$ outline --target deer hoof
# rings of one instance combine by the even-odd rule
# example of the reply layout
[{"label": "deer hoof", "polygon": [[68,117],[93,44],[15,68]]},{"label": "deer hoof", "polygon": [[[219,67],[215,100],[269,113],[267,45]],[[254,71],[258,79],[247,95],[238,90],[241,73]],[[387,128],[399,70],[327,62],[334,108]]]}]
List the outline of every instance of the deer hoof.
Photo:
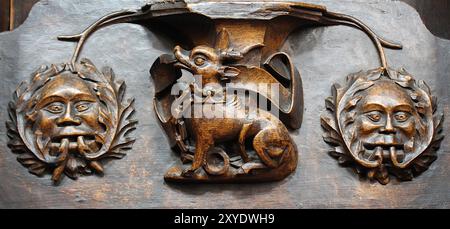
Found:
[{"label": "deer hoof", "polygon": [[186,169],[181,173],[181,176],[186,177],[193,177],[195,173],[197,170],[190,168]]}]

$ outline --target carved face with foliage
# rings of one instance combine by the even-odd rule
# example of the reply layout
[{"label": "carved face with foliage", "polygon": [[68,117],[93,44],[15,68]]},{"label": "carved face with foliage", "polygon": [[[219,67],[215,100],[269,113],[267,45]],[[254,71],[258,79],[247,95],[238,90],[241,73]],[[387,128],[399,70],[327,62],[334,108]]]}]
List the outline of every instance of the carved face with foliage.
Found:
[{"label": "carved face with foliage", "polygon": [[[20,154],[19,159],[34,174],[41,175],[47,170],[52,171],[54,181],[58,183],[63,173],[74,179],[80,174],[103,173],[103,168],[99,160],[106,157],[121,157],[125,155],[119,151],[124,147],[119,143],[131,144],[133,140],[120,138],[125,136],[129,130],[134,128],[135,122],[128,119],[133,110],[131,106],[132,101],[128,104],[121,104],[125,87],[123,83],[116,83],[111,70],[106,68],[104,72],[99,72],[91,62],[85,59],[75,66],[65,65],[53,65],[49,68],[44,66],[34,73],[30,84],[22,84],[16,92],[16,103],[10,103],[10,115],[17,118],[9,123],[8,128],[16,134],[11,135],[10,148]],[[121,123],[130,123],[120,131]]]},{"label": "carved face with foliage", "polygon": [[352,161],[356,163],[357,169],[361,172],[366,171],[368,176],[376,179],[385,184],[389,182],[389,173],[393,173],[402,179],[409,180],[416,174],[424,170],[424,164],[431,164],[435,157],[430,147],[440,142],[439,130],[440,116],[435,114],[436,110],[436,98],[431,96],[430,88],[422,81],[418,83],[404,70],[397,71],[379,69],[348,76],[347,87],[334,86],[334,97],[327,98],[327,108],[333,116],[322,116],[322,126],[328,131],[325,137],[326,142],[337,146],[332,155],[339,158],[343,165]]},{"label": "carved face with foliage", "polygon": [[[69,151],[78,156],[82,156],[86,153],[94,153],[100,149],[106,132],[106,126],[101,121],[106,117],[107,110],[97,97],[91,87],[96,85],[92,85],[79,77],[70,73],[64,73],[57,76],[55,76],[53,80],[47,83],[42,89],[39,100],[35,106],[35,113],[28,116],[30,123],[36,137],[36,144],[40,151],[52,155],[57,155],[62,141],[65,139],[69,141]],[[105,117],[100,118],[100,113]]]},{"label": "carved face with foliage", "polygon": [[[407,163],[413,159],[412,155],[415,150],[421,150],[420,146],[428,143],[426,138],[429,134],[428,118],[426,114],[421,117],[418,112],[410,95],[399,85],[389,80],[379,80],[366,90],[356,96],[361,99],[358,103],[355,109],[357,111],[355,124],[356,132],[356,137],[351,143],[352,151],[361,154],[360,157],[369,160],[375,158],[382,163],[383,159],[393,162],[395,166],[401,166],[400,163]],[[352,130],[351,125],[347,125],[347,129]],[[429,109],[426,113],[432,113]]]}]

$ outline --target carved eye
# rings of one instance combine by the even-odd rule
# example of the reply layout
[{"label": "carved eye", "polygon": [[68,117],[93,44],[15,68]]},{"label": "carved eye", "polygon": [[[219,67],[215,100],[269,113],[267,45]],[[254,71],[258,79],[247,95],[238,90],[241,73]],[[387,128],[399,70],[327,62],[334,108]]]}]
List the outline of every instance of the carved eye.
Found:
[{"label": "carved eye", "polygon": [[204,65],[206,61],[206,60],[205,58],[201,56],[198,56],[194,58],[194,61],[195,65],[200,66]]},{"label": "carved eye", "polygon": [[50,104],[44,108],[45,110],[54,114],[58,114],[63,112],[64,108],[64,106],[60,103],[52,103]]},{"label": "carved eye", "polygon": [[382,118],[382,116],[380,112],[376,111],[368,113],[366,115],[371,121],[375,122],[379,122]]},{"label": "carved eye", "polygon": [[408,120],[410,116],[408,113],[404,112],[397,112],[394,116],[395,120],[399,122],[404,122]]},{"label": "carved eye", "polygon": [[86,102],[81,102],[83,103],[78,103],[75,107],[78,112],[82,112],[88,110],[90,108],[90,104]]}]

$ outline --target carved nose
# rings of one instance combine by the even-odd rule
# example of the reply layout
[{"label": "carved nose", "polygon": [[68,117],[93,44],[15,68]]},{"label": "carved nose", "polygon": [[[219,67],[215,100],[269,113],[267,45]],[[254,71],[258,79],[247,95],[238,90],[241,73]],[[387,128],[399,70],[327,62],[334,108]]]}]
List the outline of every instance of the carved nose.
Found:
[{"label": "carved nose", "polygon": [[386,121],[385,126],[380,129],[380,133],[385,134],[392,134],[396,133],[396,129],[392,124],[392,119],[388,116]]},{"label": "carved nose", "polygon": [[63,116],[59,118],[56,120],[56,124],[59,126],[77,126],[81,124],[81,122],[79,118],[73,117],[70,106],[67,106],[67,108]]}]

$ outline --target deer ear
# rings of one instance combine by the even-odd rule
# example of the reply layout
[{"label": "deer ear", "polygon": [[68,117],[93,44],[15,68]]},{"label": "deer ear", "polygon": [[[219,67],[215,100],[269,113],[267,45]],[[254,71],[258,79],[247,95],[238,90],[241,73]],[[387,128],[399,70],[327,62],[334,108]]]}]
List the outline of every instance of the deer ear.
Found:
[{"label": "deer ear", "polygon": [[238,68],[227,66],[223,66],[219,68],[219,74],[221,75],[222,79],[228,79],[233,78],[239,75],[240,74],[240,70]]},{"label": "deer ear", "polygon": [[225,28],[221,28],[223,29],[218,33],[216,38],[215,49],[220,50],[226,50],[229,48],[230,44],[230,40],[229,36],[230,36],[228,32]]}]

